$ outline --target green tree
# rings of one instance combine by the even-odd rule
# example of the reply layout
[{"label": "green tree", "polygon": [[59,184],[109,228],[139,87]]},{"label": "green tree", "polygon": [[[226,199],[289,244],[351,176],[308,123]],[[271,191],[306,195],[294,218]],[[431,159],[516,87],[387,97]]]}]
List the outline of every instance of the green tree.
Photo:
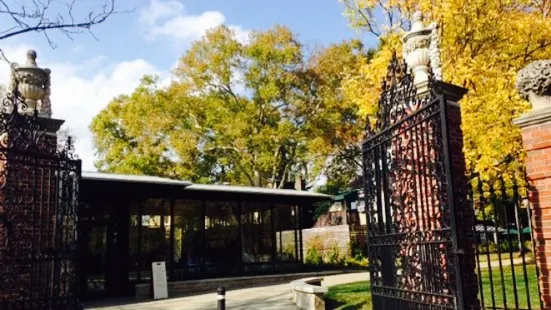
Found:
[{"label": "green tree", "polygon": [[[324,114],[320,114],[317,120],[315,136],[312,146],[317,156],[317,160],[314,166],[315,176],[325,176],[328,184],[318,190],[326,192],[328,188],[341,192],[351,187],[353,182],[360,176],[362,167],[361,152],[361,145],[365,123],[365,117],[362,117],[359,107],[346,99],[342,90],[342,83],[351,76],[356,76],[363,63],[370,59],[374,55],[374,50],[365,50],[362,43],[357,40],[331,45],[314,53],[310,61],[310,65],[321,79],[321,84],[318,89],[321,98],[324,98]],[[326,124],[334,128],[325,128]]]},{"label": "green tree", "polygon": [[263,32],[253,32],[247,45],[240,43],[229,28],[222,26],[208,32],[183,55],[174,74],[176,82],[166,88],[159,88],[156,78],[145,77],[133,94],[114,99],[92,122],[91,127],[99,159],[97,166],[99,170],[126,173],[159,175],[178,178],[186,178],[196,182],[228,182],[234,184],[279,187],[298,176],[311,180],[326,170],[332,158],[343,145],[358,141],[362,127],[357,108],[346,100],[341,90],[341,82],[348,71],[354,71],[366,53],[357,41],[346,42],[317,50],[308,58],[303,53],[304,48],[289,29],[279,26]]}]

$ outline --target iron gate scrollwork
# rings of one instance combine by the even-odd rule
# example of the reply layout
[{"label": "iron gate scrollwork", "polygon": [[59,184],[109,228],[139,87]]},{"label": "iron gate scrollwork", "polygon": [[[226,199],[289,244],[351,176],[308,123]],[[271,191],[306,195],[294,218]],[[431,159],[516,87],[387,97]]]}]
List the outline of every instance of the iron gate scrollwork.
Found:
[{"label": "iron gate scrollwork", "polygon": [[2,110],[0,114],[0,309],[79,309],[76,288],[77,212],[81,162],[75,155],[71,139],[67,139],[65,147],[58,151],[56,134],[48,129],[48,123],[52,123],[51,119],[39,118],[36,109],[30,113],[24,113],[27,107],[17,88],[2,100]]},{"label": "iron gate scrollwork", "polygon": [[424,95],[413,85],[413,78],[405,63],[399,62],[394,55],[383,85],[383,91],[379,101],[379,108],[374,129],[368,124],[366,131],[367,138],[362,145],[364,185],[368,222],[368,247],[373,305],[373,309],[455,309],[461,307],[459,276],[456,254],[454,250],[455,234],[452,198],[448,186],[450,182],[447,126],[445,97],[437,90],[437,83],[430,77]]}]

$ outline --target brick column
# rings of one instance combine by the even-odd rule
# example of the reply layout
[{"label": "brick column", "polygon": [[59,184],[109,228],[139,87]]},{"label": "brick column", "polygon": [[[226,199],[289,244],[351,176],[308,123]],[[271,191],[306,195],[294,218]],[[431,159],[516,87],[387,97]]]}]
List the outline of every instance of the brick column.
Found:
[{"label": "brick column", "polygon": [[531,216],[532,234],[535,251],[535,257],[539,272],[540,297],[543,303],[543,309],[551,309],[551,281],[550,277],[551,263],[551,143],[551,60],[542,60],[533,62],[518,72],[516,83],[516,88],[523,98],[530,101],[533,109],[513,121],[521,130],[523,144],[526,155],[526,174],[529,185],[529,199],[531,207]]},{"label": "brick column", "polygon": [[475,235],[473,227],[474,209],[468,200],[469,184],[466,172],[466,167],[465,156],[463,152],[463,133],[461,127],[462,122],[459,102],[468,90],[464,88],[451,84],[441,82],[440,86],[446,98],[446,110],[448,137],[448,148],[450,159],[452,188],[453,192],[453,202],[455,210],[455,219],[457,242],[457,247],[460,252],[458,255],[458,259],[461,281],[461,285],[463,300],[462,299],[464,309],[480,309],[480,303],[478,299],[478,280],[475,271],[476,264],[475,259]]},{"label": "brick column", "polygon": [[534,247],[536,250],[536,262],[540,272],[539,281],[542,298],[544,305],[544,309],[551,309],[551,280],[550,276],[551,270],[551,108],[547,108],[543,111],[534,111],[523,116],[515,120],[515,124],[519,126],[521,131],[524,149],[526,153],[526,173],[529,184],[529,198],[532,210],[531,219],[532,226]]},{"label": "brick column", "polygon": [[463,150],[463,136],[461,128],[461,113],[458,105],[448,105],[448,125],[450,138],[449,142],[450,144],[452,177],[454,196],[454,201],[456,221],[456,228],[458,248],[464,252],[459,254],[459,265],[461,276],[463,299],[465,309],[480,309],[480,303],[478,299],[478,283],[477,276],[475,272],[475,236],[473,226],[474,210],[472,205],[468,202],[469,184],[466,175],[466,165]]}]

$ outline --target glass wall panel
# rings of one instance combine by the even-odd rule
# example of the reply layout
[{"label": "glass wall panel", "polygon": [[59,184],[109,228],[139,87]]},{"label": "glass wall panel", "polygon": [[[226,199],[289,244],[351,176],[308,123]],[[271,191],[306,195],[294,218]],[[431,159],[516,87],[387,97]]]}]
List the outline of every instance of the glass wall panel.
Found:
[{"label": "glass wall panel", "polygon": [[241,215],[242,239],[242,255],[244,264],[259,263],[268,263],[272,262],[273,246],[273,237],[271,208],[270,204],[257,203],[251,202],[244,202]]},{"label": "glass wall panel", "polygon": [[131,201],[129,207],[129,214],[130,218],[129,229],[129,264],[130,262],[129,281],[134,282],[138,280],[139,274],[139,270],[141,269],[140,250],[141,246],[140,235],[140,226],[141,212],[140,210],[142,202],[138,201]]},{"label": "glass wall panel", "polygon": [[157,261],[166,261],[167,264],[170,264],[170,229],[171,225],[170,210],[170,201],[166,199],[147,199],[143,204],[142,217],[138,219],[141,225],[141,252],[142,256],[141,277],[141,281],[150,279],[151,275],[151,263]]},{"label": "glass wall panel", "polygon": [[109,234],[109,226],[112,220],[112,216],[111,212],[116,206],[106,198],[104,201],[91,201],[85,204],[83,208],[79,210],[79,223],[81,234],[79,242],[83,242],[84,251],[79,259],[87,262],[81,269],[82,274],[80,275],[85,282],[82,288],[86,297],[99,296],[106,294],[108,286],[107,282],[111,274],[110,265],[109,248],[113,243],[113,233]]},{"label": "glass wall panel", "polygon": [[206,205],[204,222],[205,228],[205,262],[207,275],[234,275],[239,273],[240,260],[239,245],[239,234],[238,211],[237,204],[233,202],[219,201],[215,202],[207,200]]},{"label": "glass wall panel", "polygon": [[105,273],[107,241],[107,226],[91,226],[88,231],[89,235],[88,254],[86,266],[87,276],[87,292],[92,294],[96,291],[101,291],[105,290]]},{"label": "glass wall panel", "polygon": [[283,262],[297,261],[298,247],[298,234],[297,230],[298,224],[297,217],[298,219],[297,208],[295,205],[277,204],[274,209],[274,218],[276,234],[277,256],[278,261]]},{"label": "glass wall panel", "polygon": [[204,245],[202,227],[204,220],[202,217],[202,201],[190,200],[176,200],[174,203],[174,247],[173,251],[174,269],[173,273],[176,280],[182,280],[199,277],[200,272],[200,268],[202,261],[202,250]]}]

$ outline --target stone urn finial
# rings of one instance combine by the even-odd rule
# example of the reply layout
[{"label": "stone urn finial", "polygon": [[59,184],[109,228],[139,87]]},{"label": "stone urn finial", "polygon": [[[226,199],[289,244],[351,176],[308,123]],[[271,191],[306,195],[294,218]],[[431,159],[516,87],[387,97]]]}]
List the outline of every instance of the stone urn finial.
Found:
[{"label": "stone urn finial", "polygon": [[438,53],[438,60],[434,57],[434,49],[439,47],[437,42],[432,42],[437,38],[434,34],[433,27],[426,27],[423,21],[423,16],[422,12],[418,11],[413,14],[411,22],[411,30],[404,35],[403,40],[403,56],[408,66],[412,71],[414,79],[413,83],[417,86],[418,93],[422,93],[426,91],[428,85],[429,73],[431,66],[434,64],[440,66]]},{"label": "stone urn finial", "polygon": [[27,51],[27,59],[26,66],[29,67],[38,67],[36,62],[37,54],[35,50],[30,49],[30,50]]},{"label": "stone urn finial", "polygon": [[417,11],[413,14],[412,19],[412,26],[410,32],[414,32],[422,30],[425,28],[423,21],[423,16],[422,12],[418,11]]},{"label": "stone urn finial", "polygon": [[532,106],[533,111],[540,110],[546,108],[551,108],[551,60],[539,60],[531,63],[517,73],[516,87],[521,96],[526,100],[529,100]]},{"label": "stone urn finial", "polygon": [[22,66],[16,63],[11,63],[11,70],[12,76],[11,87],[13,91],[17,87],[18,93],[24,98],[24,104],[18,104],[17,108],[19,113],[33,115],[37,111],[40,116],[45,117],[51,117],[50,92],[50,76],[51,70],[46,68],[39,68],[36,62],[37,54],[33,49],[27,51],[27,62]]}]

